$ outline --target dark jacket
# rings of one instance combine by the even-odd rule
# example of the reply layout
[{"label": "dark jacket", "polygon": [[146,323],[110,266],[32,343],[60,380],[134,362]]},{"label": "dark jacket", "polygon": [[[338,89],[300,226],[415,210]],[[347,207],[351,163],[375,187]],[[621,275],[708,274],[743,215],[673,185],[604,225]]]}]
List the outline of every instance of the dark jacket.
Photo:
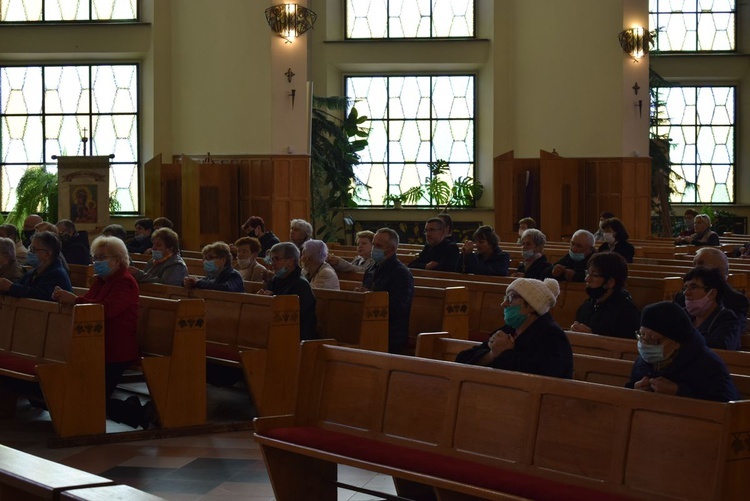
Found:
[{"label": "dark jacket", "polygon": [[301,276],[302,269],[298,266],[283,278],[274,277],[267,288],[275,295],[296,295],[299,297],[300,309],[300,339],[304,340],[317,339],[317,334],[316,299],[308,281]]},{"label": "dark jacket", "polygon": [[129,253],[138,253],[143,254],[148,249],[153,247],[151,237],[150,235],[143,238],[139,239],[135,237],[129,241],[126,245],[127,249]]},{"label": "dark jacket", "polygon": [[[735,314],[739,323],[739,332],[743,335],[746,331],[746,327],[748,314],[748,310],[750,307],[750,302],[744,294],[727,285],[725,292],[721,300],[724,306],[732,310]],[[675,296],[674,302],[681,307],[685,308],[685,298],[683,293],[679,292]]]},{"label": "dark jacket", "polygon": [[10,296],[36,299],[48,301],[52,301],[52,294],[56,286],[70,292],[72,288],[69,276],[60,259],[56,259],[42,273],[38,274],[36,268],[26,272],[19,282],[11,285],[7,293]]},{"label": "dark jacket", "polygon": [[691,238],[690,244],[696,246],[720,246],[720,240],[718,234],[709,228],[700,234],[694,234]]},{"label": "dark jacket", "polygon": [[588,267],[588,262],[591,256],[593,256],[593,252],[580,261],[576,261],[571,258],[569,253],[567,254],[546,271],[544,278],[554,278],[559,281],[566,281],[565,274],[558,277],[553,276],[552,273],[554,266],[558,264],[562,265],[565,269],[572,269],[574,272],[571,282],[585,282],[585,274]]},{"label": "dark jacket", "polygon": [[415,260],[409,263],[408,267],[411,268],[425,269],[425,265],[432,261],[438,262],[438,266],[433,270],[440,271],[445,271],[454,272],[458,271],[460,254],[457,244],[446,239],[434,246],[426,245]]},{"label": "dark jacket", "polygon": [[552,266],[552,265],[544,254],[531,263],[531,264],[527,271],[524,260],[518,267],[516,271],[523,273],[525,278],[531,278],[541,280],[548,276]]},{"label": "dark jacket", "polygon": [[479,275],[508,276],[510,257],[508,253],[502,251],[498,246],[486,260],[479,253],[473,253],[463,254],[463,271],[466,273],[471,273]]},{"label": "dark jacket", "polygon": [[239,272],[230,266],[225,266],[217,273],[208,275],[198,280],[195,286],[200,289],[206,289],[230,292],[234,292],[245,293],[244,286],[242,277]]},{"label": "dark jacket", "polygon": [[182,286],[184,280],[188,275],[188,271],[185,262],[179,254],[174,254],[162,262],[156,263],[154,259],[149,260],[144,269],[133,272],[134,277],[138,283],[160,283],[168,285]]},{"label": "dark jacket", "polygon": [[613,249],[610,249],[609,244],[606,242],[599,247],[599,252],[614,252],[620,254],[628,263],[632,263],[634,258],[635,250],[633,245],[626,241],[617,241]]},{"label": "dark jacket", "polygon": [[91,263],[90,248],[89,246],[88,235],[86,231],[82,231],[77,233],[66,241],[62,241],[62,245],[61,252],[68,264],[87,265]]},{"label": "dark jacket", "polygon": [[[706,320],[697,327],[698,331],[704,336],[707,346],[711,348],[730,350],[739,350],[741,343],[739,326],[740,324],[734,312],[720,303],[718,307]],[[692,316],[685,310],[692,322],[696,318]]]},{"label": "dark jacket", "polygon": [[105,362],[112,363],[136,361],[140,355],[137,337],[137,330],[139,295],[139,289],[137,283],[127,269],[123,267],[114,272],[105,280],[97,277],[88,292],[82,297],[77,297],[76,304],[95,303],[104,305],[105,327]]},{"label": "dark jacket", "polygon": [[274,245],[281,242],[279,239],[271,230],[264,232],[263,236],[258,239],[261,245],[261,249],[259,255],[261,257],[265,257],[267,252]]},{"label": "dark jacket", "polygon": [[594,334],[630,339],[634,338],[635,331],[640,328],[640,312],[627,291],[623,289],[615,292],[601,304],[593,299],[588,299],[578,308],[575,320],[588,326]]},{"label": "dark jacket", "polygon": [[662,377],[678,384],[678,396],[725,402],[731,400],[736,400],[740,398],[725,364],[719,357],[706,346],[703,336],[696,330],[692,328],[687,335],[688,339],[682,343],[679,349],[673,356],[672,363],[663,368],[658,368],[646,362],[639,356],[634,364],[630,379],[626,386],[631,388],[646,375],[651,378]]},{"label": "dark jacket", "polygon": [[404,264],[400,262],[395,254],[375,265],[367,271],[363,279],[363,286],[372,291],[385,291],[389,293],[389,353],[401,353],[408,344],[410,315],[414,291],[414,280],[411,273]]},{"label": "dark jacket", "polygon": [[[523,332],[515,338],[514,348],[504,351],[489,364],[490,367],[507,370],[554,377],[572,379],[573,375],[573,356],[571,346],[566,335],[550,314],[546,313],[540,317]],[[486,341],[480,345],[461,352],[456,358],[456,362],[468,364],[475,364],[490,350]],[[515,330],[506,325],[500,329],[504,332],[514,334]]]}]

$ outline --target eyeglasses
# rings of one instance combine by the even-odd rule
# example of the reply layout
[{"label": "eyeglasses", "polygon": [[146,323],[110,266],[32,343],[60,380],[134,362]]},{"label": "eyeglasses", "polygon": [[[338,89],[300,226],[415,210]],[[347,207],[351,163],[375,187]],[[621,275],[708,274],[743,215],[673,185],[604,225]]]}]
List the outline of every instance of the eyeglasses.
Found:
[{"label": "eyeglasses", "polygon": [[92,259],[95,261],[103,261],[111,258],[114,256],[109,256],[101,254],[97,254],[99,255],[92,255]]},{"label": "eyeglasses", "polygon": [[514,293],[509,293],[504,296],[504,298],[503,302],[506,303],[512,303],[516,300],[520,298],[522,299],[522,296],[519,295]]},{"label": "eyeglasses", "polygon": [[276,262],[284,260],[290,259],[292,258],[288,258],[276,256],[272,256],[271,259],[272,262]]},{"label": "eyeglasses", "polygon": [[634,333],[636,339],[644,344],[651,345],[660,345],[662,340],[660,339],[649,338],[645,336],[638,330]]},{"label": "eyeglasses", "polygon": [[687,292],[688,291],[693,292],[697,290],[701,289],[705,291],[709,291],[711,288],[694,284],[687,284],[682,288],[682,292],[683,294]]},{"label": "eyeglasses", "polygon": [[43,252],[50,253],[50,250],[43,248],[28,247],[28,252],[35,253]]},{"label": "eyeglasses", "polygon": [[204,256],[204,261],[214,261],[212,260],[218,259],[218,257],[214,255]]},{"label": "eyeglasses", "polygon": [[436,228],[426,228],[425,231],[425,233],[429,233],[441,231],[440,229]]}]

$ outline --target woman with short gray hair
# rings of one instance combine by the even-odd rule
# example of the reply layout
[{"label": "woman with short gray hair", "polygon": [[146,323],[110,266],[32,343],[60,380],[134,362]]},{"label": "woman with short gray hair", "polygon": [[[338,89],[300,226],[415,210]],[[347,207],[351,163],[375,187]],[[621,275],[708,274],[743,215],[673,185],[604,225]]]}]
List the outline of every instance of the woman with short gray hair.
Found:
[{"label": "woman with short gray hair", "polygon": [[340,285],[338,277],[332,266],[325,261],[328,256],[327,246],[324,241],[316,240],[308,240],[303,245],[300,261],[301,261],[303,270],[302,276],[307,279],[313,289],[327,289],[340,290]]},{"label": "woman with short gray hair", "polygon": [[0,237],[0,278],[5,278],[14,283],[20,280],[24,273],[22,266],[16,260],[16,255],[15,251],[16,247],[15,242],[9,238]]}]

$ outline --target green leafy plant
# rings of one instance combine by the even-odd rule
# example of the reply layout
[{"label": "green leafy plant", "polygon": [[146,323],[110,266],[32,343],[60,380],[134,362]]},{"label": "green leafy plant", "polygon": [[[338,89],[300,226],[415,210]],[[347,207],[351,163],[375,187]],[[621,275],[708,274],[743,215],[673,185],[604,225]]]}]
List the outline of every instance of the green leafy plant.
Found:
[{"label": "green leafy plant", "polygon": [[398,195],[390,194],[385,196],[383,200],[385,205],[398,201],[404,204],[415,205],[426,199],[430,206],[445,211],[451,206],[473,206],[483,195],[484,188],[482,184],[469,176],[456,178],[451,184],[450,179],[450,167],[447,161],[441,159],[428,164],[431,174],[426,177],[422,185],[415,186]]},{"label": "green leafy plant", "polygon": [[38,167],[34,166],[27,169],[19,181],[16,190],[17,201],[15,206],[6,218],[5,223],[20,226],[28,215],[35,213],[45,213],[48,221],[57,222],[58,202],[57,175],[49,172],[45,167]]},{"label": "green leafy plant", "polygon": [[343,209],[356,207],[355,186],[363,184],[355,177],[354,166],[360,163],[358,152],[367,147],[369,131],[363,127],[368,117],[359,115],[355,106],[342,118],[335,113],[345,113],[350,103],[346,97],[313,97],[311,148],[312,186],[312,212],[316,225],[318,238],[328,241],[340,240],[343,236],[343,227],[333,223]]}]

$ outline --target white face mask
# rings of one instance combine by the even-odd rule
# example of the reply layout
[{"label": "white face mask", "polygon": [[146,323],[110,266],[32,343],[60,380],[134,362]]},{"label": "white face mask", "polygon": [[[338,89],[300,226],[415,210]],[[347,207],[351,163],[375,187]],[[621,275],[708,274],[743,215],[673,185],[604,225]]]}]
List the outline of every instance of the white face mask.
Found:
[{"label": "white face mask", "polygon": [[252,262],[252,259],[248,258],[244,259],[238,259],[238,264],[240,268],[246,268],[250,266]]},{"label": "white face mask", "polygon": [[614,244],[615,242],[615,237],[614,233],[610,233],[608,232],[603,234],[605,242],[610,245]]}]

